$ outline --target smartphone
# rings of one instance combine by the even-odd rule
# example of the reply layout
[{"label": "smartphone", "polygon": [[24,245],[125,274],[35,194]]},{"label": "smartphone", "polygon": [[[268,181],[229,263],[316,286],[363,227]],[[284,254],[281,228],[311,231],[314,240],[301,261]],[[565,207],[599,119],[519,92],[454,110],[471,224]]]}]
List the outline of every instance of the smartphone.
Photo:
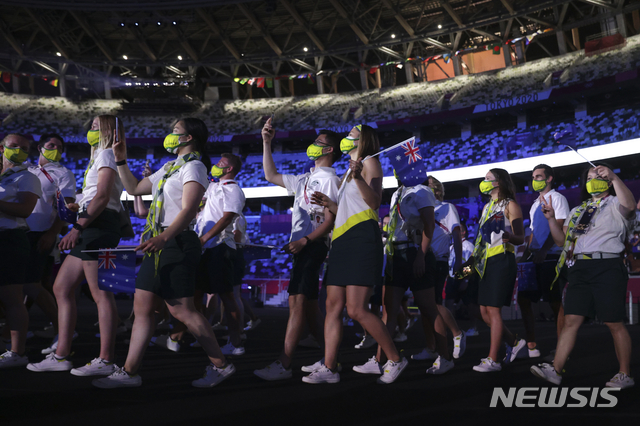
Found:
[{"label": "smartphone", "polygon": [[275,113],[272,113],[270,119],[271,117],[271,123],[272,127],[273,127],[275,115]]}]

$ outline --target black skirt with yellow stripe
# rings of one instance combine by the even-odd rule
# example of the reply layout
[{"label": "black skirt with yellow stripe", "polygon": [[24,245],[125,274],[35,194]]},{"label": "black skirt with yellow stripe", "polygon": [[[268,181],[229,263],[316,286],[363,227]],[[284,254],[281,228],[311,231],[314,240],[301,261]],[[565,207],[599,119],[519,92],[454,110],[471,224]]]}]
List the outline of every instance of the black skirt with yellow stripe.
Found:
[{"label": "black skirt with yellow stripe", "polygon": [[345,287],[351,285],[373,287],[381,281],[383,262],[383,245],[378,222],[374,220],[366,220],[355,225],[349,229],[338,238],[333,240],[329,254],[328,269],[325,277],[326,285],[333,285]]}]

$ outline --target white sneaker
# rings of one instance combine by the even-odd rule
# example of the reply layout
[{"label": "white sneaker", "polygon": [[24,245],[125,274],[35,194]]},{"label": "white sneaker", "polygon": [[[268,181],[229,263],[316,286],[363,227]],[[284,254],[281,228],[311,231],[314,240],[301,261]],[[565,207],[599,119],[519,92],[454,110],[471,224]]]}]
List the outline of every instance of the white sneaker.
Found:
[{"label": "white sneaker", "polygon": [[406,358],[402,357],[399,362],[394,362],[390,360],[384,365],[383,370],[382,376],[377,379],[378,384],[389,384],[394,382],[404,370],[408,366],[408,362]]},{"label": "white sneaker", "polygon": [[224,325],[223,325],[219,322],[212,326],[212,330],[215,331],[228,330],[228,326]]},{"label": "white sneaker", "polygon": [[245,331],[249,331],[255,329],[261,323],[261,319],[259,318],[254,321],[251,320],[249,321],[244,329]]},{"label": "white sneaker", "polygon": [[4,368],[21,367],[25,366],[29,363],[27,356],[21,356],[17,353],[9,350],[0,355],[0,369]]},{"label": "white sneaker", "polygon": [[394,342],[403,342],[407,340],[408,338],[406,334],[402,332],[400,332],[396,334],[396,335],[393,339]]},{"label": "white sneaker", "polygon": [[453,353],[453,358],[457,359],[461,357],[464,353],[466,349],[466,337],[465,333],[461,330],[461,334],[458,336],[453,337],[453,342],[454,346]]},{"label": "white sneaker", "polygon": [[122,368],[114,366],[114,372],[110,375],[104,378],[98,379],[94,379],[92,382],[93,385],[99,388],[108,389],[124,387],[137,387],[141,386],[142,381],[140,376],[138,374],[134,375],[130,375]]},{"label": "white sneaker", "polygon": [[162,335],[155,337],[151,337],[151,342],[157,346],[167,349],[174,352],[179,352],[180,348],[180,343],[176,340],[171,339],[170,335]]},{"label": "white sneaker", "polygon": [[473,367],[473,370],[476,371],[485,373],[490,372],[494,372],[501,371],[501,367],[500,363],[495,362],[489,357],[482,359],[480,364]]},{"label": "white sneaker", "polygon": [[516,345],[512,347],[513,346],[506,345],[506,354],[503,363],[508,364],[516,359],[517,355],[520,351],[526,347],[527,343],[525,339],[519,339],[516,343]]},{"label": "white sneaker", "polygon": [[37,372],[56,371],[70,371],[73,367],[72,363],[65,358],[61,359],[56,358],[55,353],[53,352],[48,354],[46,358],[42,361],[38,363],[29,363],[26,368],[31,371]]},{"label": "white sneaker", "polygon": [[633,378],[629,376],[622,372],[618,372],[609,382],[607,382],[605,386],[607,387],[624,389],[626,388],[633,387],[635,383]]},{"label": "white sneaker", "polygon": [[303,382],[312,384],[331,383],[337,383],[340,381],[340,377],[339,372],[332,372],[329,368],[324,365],[323,364],[321,368],[302,378]]},{"label": "white sneaker", "polygon": [[542,364],[531,366],[530,369],[531,373],[535,376],[542,379],[557,385],[560,385],[562,378],[562,376],[556,372],[555,368],[551,365],[547,363],[542,363]]},{"label": "white sneaker", "polygon": [[107,376],[112,374],[115,370],[115,364],[102,359],[98,357],[94,359],[88,363],[84,366],[79,368],[75,368],[70,371],[71,374],[77,376],[86,376],[103,375]]},{"label": "white sneaker", "polygon": [[[301,367],[301,371],[311,373],[320,370],[324,365],[324,360],[325,362],[324,356],[322,359],[311,365]],[[340,363],[337,363],[337,371],[340,372],[342,371],[342,367]]]},{"label": "white sneaker", "polygon": [[474,327],[471,328],[465,332],[465,335],[468,337],[474,337],[479,335],[479,334],[478,330]]},{"label": "white sneaker", "polygon": [[527,350],[523,350],[525,349],[519,351],[516,357],[516,359],[535,358],[542,356],[540,352],[537,348],[533,349],[528,349],[527,347]]},{"label": "white sneaker", "polygon": [[353,371],[363,374],[374,374],[378,375],[382,374],[382,369],[380,364],[376,358],[376,356],[372,356],[364,365],[359,365],[353,366]]},{"label": "white sneaker", "polygon": [[[42,354],[49,354],[56,351],[58,346],[58,335],[54,335],[56,336],[53,339],[52,344],[48,347],[42,350],[41,351]],[[75,330],[74,333],[71,340],[75,340],[78,336],[78,334]]]},{"label": "white sneaker", "polygon": [[430,368],[426,370],[427,375],[428,374],[438,375],[443,374],[450,370],[454,367],[454,362],[443,358],[439,356]]},{"label": "white sneaker", "polygon": [[316,339],[312,334],[310,334],[304,339],[299,341],[298,346],[303,347],[309,348],[313,348],[315,349],[320,348],[320,345]]},{"label": "white sneaker", "polygon": [[371,347],[377,343],[373,337],[368,334],[363,337],[362,341],[354,346],[357,349],[367,349]]},{"label": "white sneaker", "polygon": [[227,344],[220,348],[223,355],[232,355],[239,356],[245,354],[245,350],[244,347],[236,347],[229,341]]},{"label": "white sneaker", "polygon": [[215,386],[221,382],[234,373],[236,370],[233,364],[227,363],[226,367],[216,367],[215,365],[211,364],[206,367],[204,376],[199,379],[192,382],[192,386],[200,388],[207,388]]},{"label": "white sneaker", "polygon": [[280,361],[276,361],[264,368],[259,370],[254,370],[254,374],[260,378],[268,381],[272,381],[288,379],[292,378],[292,370],[284,368]]},{"label": "white sneaker", "polygon": [[429,360],[433,359],[434,360],[438,358],[439,357],[438,353],[429,349],[425,348],[420,353],[412,355],[410,359],[417,360]]}]

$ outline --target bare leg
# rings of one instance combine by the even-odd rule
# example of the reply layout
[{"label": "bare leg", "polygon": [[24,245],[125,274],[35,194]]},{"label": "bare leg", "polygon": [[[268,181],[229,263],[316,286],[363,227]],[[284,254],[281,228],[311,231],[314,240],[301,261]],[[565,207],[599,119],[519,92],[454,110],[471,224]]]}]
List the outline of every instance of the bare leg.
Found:
[{"label": "bare leg", "polygon": [[279,360],[286,369],[289,369],[297,346],[300,340],[305,324],[305,312],[306,298],[303,294],[289,295],[289,317],[285,334],[284,349],[279,358]]},{"label": "bare leg", "polygon": [[321,345],[324,342],[323,327],[323,318],[318,305],[318,300],[309,300],[305,299],[304,304],[304,311],[306,318],[306,323],[310,333]]},{"label": "bare leg", "polygon": [[336,370],[337,366],[337,358],[338,350],[342,337],[343,327],[342,318],[342,314],[346,301],[346,288],[337,286],[327,286],[326,313],[324,329],[325,341],[325,365],[332,370]]},{"label": "bare leg", "polygon": [[162,301],[158,296],[146,290],[137,289],[134,298],[134,308],[135,318],[132,329],[129,349],[124,367],[125,371],[132,375],[137,374],[144,355],[155,330],[156,325],[155,314],[156,308]]},{"label": "bare leg", "polygon": [[242,320],[243,316],[236,302],[232,292],[219,294],[221,300],[227,314],[230,342],[236,347],[242,346],[242,342],[240,336],[242,332]]},{"label": "bare leg", "polygon": [[536,347],[535,324],[534,314],[532,308],[532,304],[530,300],[526,297],[522,297],[518,293],[518,303],[522,314],[522,318],[525,329],[525,336],[527,343],[528,349],[533,349]]},{"label": "bare leg", "polygon": [[58,346],[56,352],[57,357],[65,357],[69,355],[71,351],[71,345],[73,333],[75,329],[77,317],[76,296],[76,289],[84,277],[83,261],[76,257],[69,255],[65,259],[58,273],[53,287],[56,300],[58,307]]},{"label": "bare leg", "polygon": [[[415,302],[419,308],[422,317],[428,319],[427,323],[433,328],[432,324],[438,324],[438,319],[440,316],[438,306],[435,301],[435,297],[434,288],[429,288],[431,289],[422,290],[413,293]],[[451,360],[452,356],[449,352],[446,336],[446,331],[443,326],[441,330],[431,330],[432,335],[435,337],[435,348],[439,355],[448,360]],[[443,320],[440,324],[444,324]]]},{"label": "bare leg", "polygon": [[24,355],[25,349],[26,336],[28,328],[29,318],[28,312],[24,304],[22,286],[21,284],[8,285],[0,286],[0,301],[4,306],[7,323],[7,328],[11,329],[11,350],[20,355]]},{"label": "bare leg", "polygon": [[[387,286],[383,286],[383,306],[382,321],[386,326],[389,335],[393,335],[398,321],[399,313],[401,310],[401,301],[405,291],[402,287]],[[383,352],[381,345],[378,345],[376,357],[378,362],[382,363],[386,362],[386,358]]]},{"label": "bare leg", "polygon": [[98,310],[100,335],[100,358],[109,361],[114,361],[115,357],[115,343],[117,326],[120,321],[115,302],[115,296],[112,292],[100,290],[98,286],[98,261],[84,261],[83,264],[85,275]]},{"label": "bare leg", "polygon": [[554,367],[557,372],[562,372],[565,364],[575,344],[577,332],[585,318],[584,316],[574,315],[565,315],[565,323],[558,340],[554,361]]},{"label": "bare leg", "polygon": [[631,339],[629,335],[628,331],[623,322],[618,322],[616,323],[605,323],[609,328],[613,338],[616,355],[620,365],[620,371],[630,376],[631,343]]},{"label": "bare leg", "polygon": [[385,325],[377,316],[371,313],[368,307],[368,302],[371,292],[371,288],[359,286],[347,286],[346,291],[346,304],[348,313],[350,317],[361,324],[376,341],[381,347],[388,359],[394,362],[399,362],[401,358]]}]

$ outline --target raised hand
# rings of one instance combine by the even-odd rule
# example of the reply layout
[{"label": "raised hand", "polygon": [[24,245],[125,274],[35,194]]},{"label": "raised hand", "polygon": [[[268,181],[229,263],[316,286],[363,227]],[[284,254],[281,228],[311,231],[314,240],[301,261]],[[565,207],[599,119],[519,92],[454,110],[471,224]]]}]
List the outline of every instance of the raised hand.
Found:
[{"label": "raised hand", "polygon": [[612,170],[605,166],[596,166],[594,170],[597,175],[601,178],[606,180],[610,182],[611,182],[618,177],[617,176]]},{"label": "raised hand", "polygon": [[142,176],[144,177],[148,177],[152,175],[153,173],[149,165],[149,160],[147,160],[145,164],[144,168],[142,172]]},{"label": "raised hand", "polygon": [[112,145],[112,148],[116,162],[126,160],[127,158],[127,154],[126,143],[123,138],[116,139],[116,130],[114,130],[114,141]]},{"label": "raised hand", "polygon": [[265,143],[270,144],[273,139],[275,135],[275,130],[272,125],[272,121],[271,116],[266,122],[261,132],[264,144]]},{"label": "raised hand", "polygon": [[540,203],[541,201],[540,207],[546,219],[550,220],[553,219],[555,220],[555,213],[554,209],[552,205],[552,198],[550,194],[548,202],[542,194],[540,197]]}]

